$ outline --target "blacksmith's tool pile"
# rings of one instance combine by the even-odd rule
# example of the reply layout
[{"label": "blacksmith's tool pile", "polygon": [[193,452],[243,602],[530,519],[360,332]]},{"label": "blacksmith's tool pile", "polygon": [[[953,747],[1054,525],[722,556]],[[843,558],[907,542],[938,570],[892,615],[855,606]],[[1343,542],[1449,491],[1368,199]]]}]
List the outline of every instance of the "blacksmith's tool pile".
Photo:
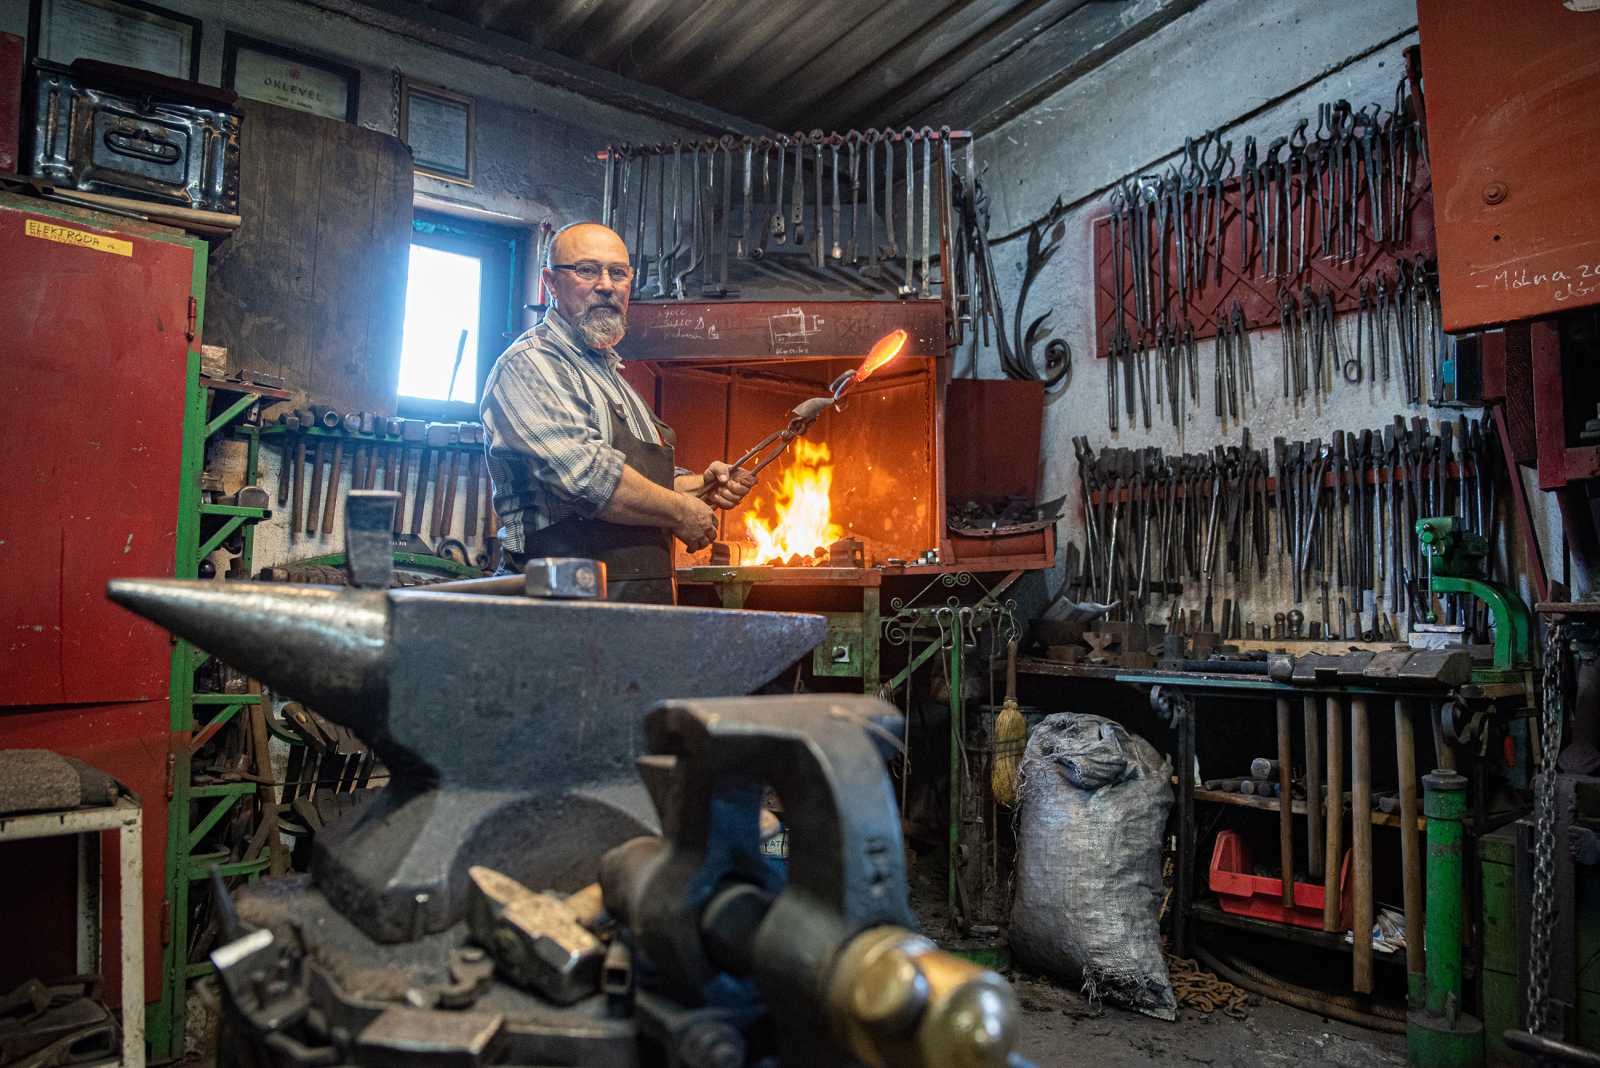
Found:
[{"label": "blacksmith's tool pile", "polygon": [[[1376,430],[1335,431],[1328,442],[1274,440],[1271,450],[1253,448],[1248,429],[1237,446],[1219,446],[1208,453],[1167,456],[1157,449],[1091,448],[1084,437],[1074,439],[1087,543],[1077,572],[1068,580],[1071,599],[1117,602],[1121,618],[1144,623],[1160,598],[1171,632],[1215,632],[1223,638],[1390,638],[1398,636],[1397,614],[1415,623],[1428,618],[1426,560],[1412,531],[1423,516],[1455,515],[1497,549],[1496,437],[1463,415],[1455,423],[1441,420],[1435,432],[1419,417]],[[1488,617],[1474,597],[1457,602],[1445,597],[1442,616],[1449,624],[1463,624],[1477,640],[1487,640]],[[1291,610],[1274,612],[1272,620],[1245,621],[1242,601],[1259,590],[1271,595],[1286,581]],[[1318,602],[1320,620],[1306,624],[1306,601]],[[1214,610],[1219,591],[1223,597],[1219,621]]]},{"label": "blacksmith's tool pile", "polygon": [[[802,1065],[892,1064],[911,1068],[1013,1062],[1020,1009],[1005,979],[914,934],[898,808],[884,760],[904,729],[895,708],[866,695],[741,696],[771,680],[826,636],[822,615],[607,603],[602,566],[592,561],[532,560],[523,590],[496,595],[389,588],[392,492],[357,493],[346,508],[352,588],[117,579],[108,596],[361,735],[392,771],[389,787],[315,835],[310,878],[267,879],[230,894],[212,869],[221,938],[213,953],[225,1021],[219,1063],[291,1065],[371,1064]],[[782,800],[784,823],[806,850],[781,873],[762,857],[762,841],[778,829],[762,802],[768,788]],[[492,668],[479,636],[493,632],[523,651]]]},{"label": "blacksmith's tool pile", "polygon": [[[393,532],[397,538],[406,535],[463,564],[486,566],[489,544],[498,528],[492,505],[492,490],[483,455],[480,423],[447,423],[385,417],[369,412],[342,412],[314,404],[308,409],[281,414],[276,425],[263,430],[269,436],[281,435],[283,453],[277,495],[278,507],[290,504],[290,535],[332,535],[347,451],[350,456],[351,490],[390,489],[400,494]],[[413,454],[416,459],[415,492],[406,524],[406,499],[411,490]],[[464,501],[462,525],[456,521],[458,489]],[[308,446],[311,462],[309,494],[305,485]],[[479,540],[479,551],[470,555],[465,543]]]}]

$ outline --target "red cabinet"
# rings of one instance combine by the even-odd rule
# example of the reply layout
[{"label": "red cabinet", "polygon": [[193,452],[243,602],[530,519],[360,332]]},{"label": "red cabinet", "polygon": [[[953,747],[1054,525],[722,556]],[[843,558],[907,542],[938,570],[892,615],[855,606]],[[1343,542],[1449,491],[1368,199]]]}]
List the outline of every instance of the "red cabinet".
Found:
[{"label": "red cabinet", "polygon": [[[112,605],[103,595],[109,578],[174,575],[183,465],[183,436],[205,268],[205,244],[171,229],[35,200],[0,194],[0,349],[5,355],[0,384],[0,739],[0,748],[48,748],[83,759],[120,779],[144,806],[146,989],[153,997],[161,990],[162,904],[166,871],[167,783],[172,740],[168,693],[172,647],[166,632]],[[114,850],[105,863],[105,900],[116,901]],[[116,954],[113,923],[105,953]]]}]

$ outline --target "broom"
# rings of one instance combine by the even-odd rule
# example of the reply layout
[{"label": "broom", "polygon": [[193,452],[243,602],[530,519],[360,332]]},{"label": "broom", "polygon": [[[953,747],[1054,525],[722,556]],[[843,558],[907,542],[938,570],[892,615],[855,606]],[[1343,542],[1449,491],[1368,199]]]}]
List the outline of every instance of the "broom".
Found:
[{"label": "broom", "polygon": [[1015,699],[1017,643],[1014,639],[1008,642],[1006,691],[1001,710],[996,719],[994,729],[994,756],[991,775],[991,788],[994,799],[1000,804],[1009,807],[1017,803],[1019,766],[1027,735],[1027,724]]}]

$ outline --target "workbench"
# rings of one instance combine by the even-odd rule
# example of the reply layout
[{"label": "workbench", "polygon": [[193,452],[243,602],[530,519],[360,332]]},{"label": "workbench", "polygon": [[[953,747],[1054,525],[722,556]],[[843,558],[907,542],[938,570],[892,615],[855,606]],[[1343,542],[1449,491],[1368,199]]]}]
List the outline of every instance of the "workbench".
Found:
[{"label": "workbench", "polygon": [[[1173,946],[1178,955],[1189,955],[1196,926],[1220,926],[1352,954],[1352,987],[1364,993],[1372,991],[1375,962],[1406,965],[1408,988],[1420,983],[1423,969],[1421,844],[1417,834],[1402,835],[1405,879],[1407,950],[1405,954],[1375,954],[1370,944],[1347,944],[1339,907],[1338,857],[1343,824],[1355,806],[1341,796],[1335,808],[1292,798],[1286,807],[1281,796],[1291,794],[1288,725],[1293,701],[1304,703],[1304,725],[1326,722],[1325,710],[1351,720],[1350,730],[1306,732],[1307,797],[1321,794],[1320,776],[1308,774],[1329,753],[1329,775],[1344,776],[1342,747],[1366,752],[1371,739],[1365,716],[1344,716],[1344,704],[1361,713],[1374,701],[1390,702],[1395,711],[1397,764],[1416,761],[1411,727],[1419,704],[1427,711],[1440,764],[1455,766],[1456,750],[1443,736],[1435,706],[1444,699],[1501,700],[1526,696],[1521,684],[1466,685],[1452,689],[1306,685],[1274,681],[1266,676],[1063,662],[1025,657],[1018,660],[1018,675],[1127,685],[1150,691],[1153,705],[1166,705],[1170,727],[1176,734],[1174,759],[1179,843],[1173,909]],[[1329,906],[1321,931],[1236,915],[1196,898],[1195,884],[1200,835],[1195,813],[1199,805],[1226,806],[1279,814],[1280,870],[1293,872],[1293,817],[1304,817],[1311,845],[1333,839],[1320,872]],[[1277,706],[1281,797],[1252,796],[1203,789],[1195,781],[1197,725],[1202,715],[1255,715],[1262,708],[1253,698]],[[1371,768],[1351,786],[1371,816],[1365,821],[1351,824],[1351,848],[1366,864],[1365,885],[1356,887],[1357,927],[1371,920],[1371,830],[1372,826],[1423,830],[1413,776],[1411,797],[1406,797],[1407,776],[1399,774],[1403,813],[1386,813],[1371,807]],[[1518,818],[1514,813],[1491,821],[1481,776],[1469,775],[1473,800],[1472,837]],[[1469,959],[1477,960],[1478,925],[1469,923]],[[1319,872],[1313,856],[1312,874]]]}]

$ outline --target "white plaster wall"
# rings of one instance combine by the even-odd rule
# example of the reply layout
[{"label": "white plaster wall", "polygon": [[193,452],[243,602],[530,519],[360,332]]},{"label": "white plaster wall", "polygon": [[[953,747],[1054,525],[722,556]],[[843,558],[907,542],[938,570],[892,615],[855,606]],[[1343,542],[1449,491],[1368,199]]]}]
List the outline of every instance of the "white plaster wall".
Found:
[{"label": "white plaster wall", "polygon": [[[1240,412],[1242,422],[1219,425],[1211,409],[1212,343],[1200,342],[1201,398],[1179,428],[1152,409],[1154,426],[1107,429],[1106,361],[1096,358],[1093,334],[1092,222],[1108,213],[1106,190],[1127,175],[1154,172],[1175,159],[1185,138],[1219,126],[1240,157],[1246,135],[1264,145],[1306,116],[1315,125],[1317,104],[1345,97],[1356,107],[1375,100],[1389,107],[1403,68],[1402,49],[1416,42],[1414,5],[1404,0],[1363,0],[1335,5],[1311,0],[1212,0],[976,143],[992,199],[991,237],[1003,294],[1013,302],[1022,278],[1025,241],[1004,239],[1043,215],[1059,195],[1069,207],[1062,247],[1034,285],[1026,320],[1053,306],[1054,336],[1067,340],[1074,354],[1071,385],[1046,401],[1041,499],[1072,493],[1073,503],[1057,528],[1063,553],[1050,585],[1054,591],[1063,578],[1066,545],[1084,542],[1084,517],[1076,502],[1078,475],[1071,440],[1085,434],[1093,447],[1160,447],[1165,453],[1201,452],[1219,444],[1239,444],[1241,424],[1250,428],[1254,447],[1270,449],[1273,438],[1330,440],[1332,430],[1378,429],[1399,415],[1455,419],[1458,410],[1408,406],[1399,379],[1351,385],[1336,377],[1331,395],[1298,407],[1283,397],[1277,329],[1252,333],[1257,402]],[[1242,602],[1247,620],[1268,621],[1289,602],[1287,575],[1273,563],[1265,583],[1254,579],[1241,590],[1224,581],[1214,591],[1216,613],[1227,596]],[[1559,532],[1542,506],[1536,518],[1551,574],[1559,578]],[[993,349],[978,353],[976,373],[987,378],[1001,374]],[[1321,617],[1320,602],[1309,594],[1300,606],[1309,620]],[[1354,320],[1347,317],[1339,325],[1343,345],[1354,344]],[[1198,592],[1182,602],[1185,609],[1202,607]],[[971,374],[970,355],[963,352],[957,367]],[[1151,619],[1164,618],[1165,603],[1156,600]],[[1522,547],[1508,547],[1520,570]],[[1502,510],[1502,529],[1508,528],[1509,503]],[[1329,614],[1337,627],[1337,592]]]}]

